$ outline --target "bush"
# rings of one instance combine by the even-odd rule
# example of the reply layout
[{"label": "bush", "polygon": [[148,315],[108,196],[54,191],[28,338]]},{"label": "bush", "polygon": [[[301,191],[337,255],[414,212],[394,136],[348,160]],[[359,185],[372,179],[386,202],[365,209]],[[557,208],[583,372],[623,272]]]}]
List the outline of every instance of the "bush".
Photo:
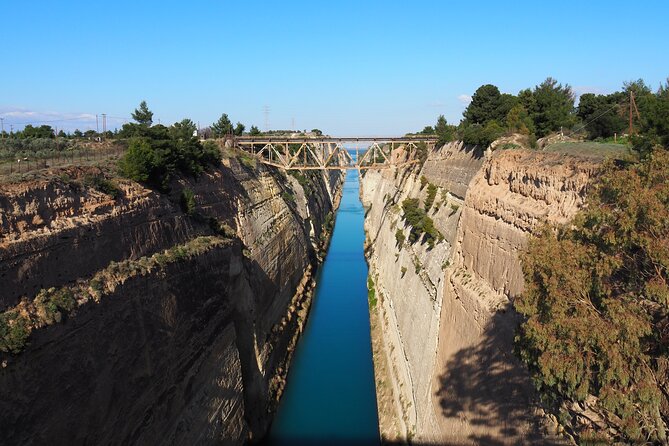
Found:
[{"label": "bush", "polygon": [[513,303],[524,319],[516,338],[517,353],[530,370],[545,400],[557,405],[566,400],[584,401],[590,394],[598,398],[598,408],[622,435],[616,442],[630,444],[651,443],[665,445],[669,403],[665,389],[669,380],[669,251],[669,153],[661,149],[643,162],[622,169],[610,162],[589,194],[587,207],[567,227],[545,228],[531,240],[523,261],[526,289]]},{"label": "bush", "polygon": [[28,326],[28,321],[16,311],[9,311],[11,312],[0,313],[0,351],[7,353],[7,352],[15,354],[19,353],[25,347],[29,333]]},{"label": "bush", "polygon": [[425,211],[428,212],[432,206],[436,197],[437,190],[437,186],[434,185],[430,183],[427,188],[427,195],[424,204]]},{"label": "bush", "polygon": [[402,229],[397,229],[396,233],[395,234],[396,242],[396,246],[401,247],[405,241],[406,237]]},{"label": "bush", "polygon": [[370,309],[374,309],[375,308],[377,304],[377,300],[375,291],[375,287],[373,279],[369,275],[367,283],[368,289],[368,298]]},{"label": "bush", "polygon": [[189,216],[193,216],[195,212],[196,204],[194,193],[191,189],[186,188],[182,190],[180,197],[180,204],[181,210]]},{"label": "bush", "polygon": [[122,195],[122,192],[115,183],[109,180],[102,175],[87,175],[84,177],[83,184],[86,186],[91,187],[101,192],[111,196],[114,200],[118,198]]},{"label": "bush", "polygon": [[291,204],[295,203],[295,199],[294,195],[290,192],[289,191],[285,191],[283,192],[282,192],[281,196],[283,200],[286,204]]},{"label": "bush", "polygon": [[430,248],[434,247],[436,241],[443,239],[443,237],[435,227],[433,221],[419,205],[419,200],[414,198],[407,198],[402,203],[402,208],[404,212],[404,217],[406,221],[411,227],[409,238],[410,243],[414,243],[424,236],[423,240],[428,243]]},{"label": "bush", "polygon": [[248,153],[243,151],[239,151],[237,155],[237,157],[239,161],[242,165],[248,169],[253,170],[255,170],[257,163],[257,161],[255,157]]}]

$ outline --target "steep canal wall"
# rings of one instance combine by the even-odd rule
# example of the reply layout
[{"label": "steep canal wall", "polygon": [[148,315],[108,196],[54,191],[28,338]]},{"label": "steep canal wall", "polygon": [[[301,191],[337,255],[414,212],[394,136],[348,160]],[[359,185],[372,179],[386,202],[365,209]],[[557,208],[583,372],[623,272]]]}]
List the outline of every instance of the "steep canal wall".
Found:
[{"label": "steep canal wall", "polygon": [[[543,222],[568,222],[582,205],[589,179],[596,173],[598,164],[591,160],[550,153],[521,150],[502,150],[489,153],[457,143],[450,143],[430,153],[424,165],[405,172],[368,171],[363,178],[361,195],[366,211],[366,250],[370,268],[370,286],[375,290],[370,309],[381,436],[388,441],[414,441],[438,444],[534,444],[547,441],[533,408],[533,393],[528,377],[512,354],[513,334],[517,319],[510,302],[524,289],[519,256],[533,230]],[[422,234],[415,243],[411,241],[412,226],[407,222],[402,205],[406,198],[416,198],[438,232],[432,248]]]},{"label": "steep canal wall", "polygon": [[285,382],[287,365],[309,309],[315,273],[322,259],[342,190],[343,173],[331,172],[292,176],[231,156],[218,168],[208,170],[196,179],[181,178],[173,181],[171,194],[160,194],[128,180],[114,179],[115,189],[99,186],[106,183],[89,179],[110,177],[110,171],[96,168],[67,168],[44,173],[32,180],[0,186],[0,414],[2,444],[237,444],[261,438],[266,432]]}]

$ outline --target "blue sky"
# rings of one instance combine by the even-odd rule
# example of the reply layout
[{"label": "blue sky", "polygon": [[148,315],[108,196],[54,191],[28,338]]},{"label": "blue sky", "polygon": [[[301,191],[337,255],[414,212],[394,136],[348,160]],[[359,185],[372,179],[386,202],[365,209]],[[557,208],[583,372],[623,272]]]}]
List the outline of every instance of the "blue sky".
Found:
[{"label": "blue sky", "polygon": [[[443,113],[450,122],[458,123],[468,98],[481,84],[494,83],[504,92],[516,93],[551,76],[581,92],[611,92],[621,87],[623,81],[642,78],[655,88],[669,76],[669,33],[666,28],[669,6],[667,1],[457,2],[435,1],[340,1],[336,2],[268,1],[154,2],[122,1],[108,2],[74,1],[69,2],[0,0],[0,114],[7,130],[10,124],[45,121],[61,128],[95,128],[95,114],[126,118],[143,98],[163,124],[189,117],[204,127],[226,112],[232,120],[264,127],[263,106],[268,105],[270,128],[291,128],[319,128],[332,135],[393,135],[421,129]],[[123,121],[109,118],[110,127]]]}]

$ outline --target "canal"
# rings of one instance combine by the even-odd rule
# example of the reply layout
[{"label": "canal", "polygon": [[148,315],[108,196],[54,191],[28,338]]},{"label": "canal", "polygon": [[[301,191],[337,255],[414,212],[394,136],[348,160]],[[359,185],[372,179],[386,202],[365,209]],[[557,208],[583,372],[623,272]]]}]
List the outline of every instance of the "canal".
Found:
[{"label": "canal", "polygon": [[294,445],[379,445],[379,437],[366,285],[368,270],[363,251],[364,237],[364,210],[359,199],[359,172],[351,169],[347,175],[329,250],[318,275],[315,296],[305,330],[297,346],[294,358],[288,374],[286,387],[270,432],[268,444],[273,446]]}]

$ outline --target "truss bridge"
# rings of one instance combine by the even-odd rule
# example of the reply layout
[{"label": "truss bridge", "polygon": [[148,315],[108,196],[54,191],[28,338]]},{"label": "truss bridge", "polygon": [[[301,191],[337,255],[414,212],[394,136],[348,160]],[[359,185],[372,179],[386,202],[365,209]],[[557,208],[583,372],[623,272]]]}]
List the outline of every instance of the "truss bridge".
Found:
[{"label": "truss bridge", "polygon": [[421,145],[428,149],[432,149],[438,140],[435,136],[413,137],[273,137],[255,137],[246,136],[232,138],[232,146],[251,154],[264,164],[288,170],[302,170],[383,169],[404,167],[418,162],[416,153]]}]

